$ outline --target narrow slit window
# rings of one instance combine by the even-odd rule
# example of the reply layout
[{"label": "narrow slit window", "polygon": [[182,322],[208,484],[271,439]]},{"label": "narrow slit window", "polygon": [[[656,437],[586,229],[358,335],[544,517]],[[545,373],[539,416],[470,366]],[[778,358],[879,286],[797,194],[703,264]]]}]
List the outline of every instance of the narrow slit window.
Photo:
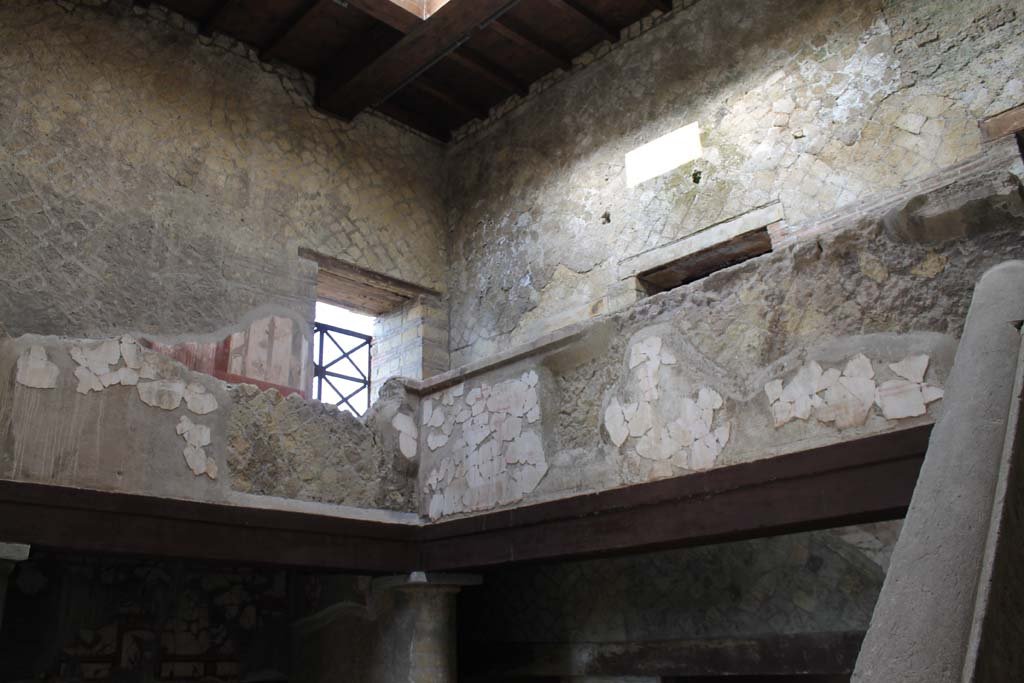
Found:
[{"label": "narrow slit window", "polygon": [[375,317],[320,301],[316,305],[316,312],[313,333],[313,397],[324,403],[336,405],[340,410],[346,410],[358,416],[364,415],[369,407],[371,399],[371,349],[373,342],[372,335]]}]

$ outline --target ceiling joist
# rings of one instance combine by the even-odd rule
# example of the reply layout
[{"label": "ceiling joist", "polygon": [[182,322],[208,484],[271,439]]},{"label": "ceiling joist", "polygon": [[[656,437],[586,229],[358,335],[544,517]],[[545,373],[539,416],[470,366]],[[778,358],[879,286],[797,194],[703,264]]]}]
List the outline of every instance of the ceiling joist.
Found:
[{"label": "ceiling joist", "polygon": [[223,16],[226,9],[231,0],[215,0],[203,18],[198,21],[198,31],[200,35],[207,36],[211,35]]},{"label": "ceiling joist", "polygon": [[[517,0],[452,0],[431,17],[421,23],[389,50],[375,60],[346,84],[336,87],[322,82],[318,83],[317,97],[318,105],[329,109],[345,119],[351,119],[367,108],[379,105],[466,41],[474,32],[487,25],[516,4]],[[392,4],[377,0],[379,5]]]},{"label": "ceiling joist", "polygon": [[537,37],[528,35],[521,30],[517,30],[502,21],[494,21],[488,27],[506,39],[539,55],[557,67],[568,70],[572,67],[572,61],[563,55],[559,54],[554,48],[546,44]]},{"label": "ceiling joist", "polygon": [[[618,41],[620,37],[620,30],[609,24],[592,11],[583,6],[576,0],[547,0],[551,4],[563,8],[579,19],[587,23],[594,29],[599,32],[610,42],[614,43]],[[672,0],[667,0],[670,6]]]},{"label": "ceiling joist", "polygon": [[304,20],[315,10],[322,0],[304,0],[284,21],[276,30],[272,37],[260,51],[260,59],[269,60],[275,57],[278,49]]}]

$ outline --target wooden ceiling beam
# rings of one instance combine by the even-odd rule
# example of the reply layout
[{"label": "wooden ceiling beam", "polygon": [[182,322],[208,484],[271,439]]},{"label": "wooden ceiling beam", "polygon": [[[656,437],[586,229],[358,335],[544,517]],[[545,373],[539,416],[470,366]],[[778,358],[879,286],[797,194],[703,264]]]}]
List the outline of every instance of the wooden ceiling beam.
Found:
[{"label": "wooden ceiling beam", "polygon": [[[389,50],[374,61],[346,84],[338,87],[319,81],[317,99],[320,105],[346,119],[351,119],[367,108],[379,105],[468,40],[473,33],[494,20],[517,3],[518,0],[452,0],[434,15],[420,24]],[[382,5],[391,4],[377,0]]]},{"label": "wooden ceiling beam", "polygon": [[471,118],[485,118],[487,114],[486,110],[464,99],[445,91],[441,86],[425,76],[422,76],[410,84],[410,86],[445,104],[449,108]]},{"label": "wooden ceiling beam", "polygon": [[[591,27],[602,33],[609,42],[616,43],[620,38],[620,30],[610,24],[591,10],[581,5],[575,0],[547,0],[551,4],[557,6],[569,11],[573,15],[591,25]],[[671,0],[667,1],[671,4]]]},{"label": "wooden ceiling beam", "polygon": [[463,47],[457,51],[450,54],[446,57],[464,68],[486,79],[493,84],[508,92],[524,96],[529,93],[529,87],[511,73],[499,66],[492,63],[484,57],[469,48]]},{"label": "wooden ceiling beam", "polygon": [[278,49],[284,44],[296,28],[300,24],[315,10],[322,0],[304,0],[288,16],[275,31],[272,37],[260,51],[260,59],[266,61],[275,57]]},{"label": "wooden ceiling beam", "polygon": [[198,31],[200,35],[207,36],[211,35],[214,29],[224,13],[231,0],[215,0],[203,18],[198,21]]},{"label": "wooden ceiling beam", "polygon": [[541,56],[554,65],[568,71],[572,66],[572,60],[561,54],[553,48],[534,36],[528,35],[521,30],[515,29],[502,21],[494,21],[488,27],[504,38]]},{"label": "wooden ceiling beam", "polygon": [[665,13],[671,12],[674,6],[673,0],[648,0],[647,4],[653,8],[660,10]]},{"label": "wooden ceiling beam", "polygon": [[387,0],[346,0],[345,4],[405,34],[410,33],[420,25],[424,23],[422,16],[418,16]]}]

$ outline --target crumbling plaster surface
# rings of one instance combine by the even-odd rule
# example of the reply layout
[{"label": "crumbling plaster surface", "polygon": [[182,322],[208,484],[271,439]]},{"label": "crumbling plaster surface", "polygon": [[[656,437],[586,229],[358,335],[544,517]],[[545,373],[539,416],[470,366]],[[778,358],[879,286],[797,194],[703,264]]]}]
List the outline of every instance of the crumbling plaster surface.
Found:
[{"label": "crumbling plaster surface", "polygon": [[[637,37],[583,58],[584,66],[538,91],[517,107],[464,136],[450,152],[449,221],[452,233],[451,332],[452,366],[477,359],[601,311],[615,297],[617,261],[778,200],[792,225],[896,190],[903,183],[960,163],[982,151],[977,120],[1024,102],[1024,12],[1014,4],[991,0],[971,2],[749,0],[742,2],[678,3],[675,11]],[[704,154],[701,159],[632,189],[625,186],[624,155],[640,145],[696,120],[701,125]],[[691,178],[694,170],[703,172],[699,185]]]},{"label": "crumbling plaster surface", "polygon": [[103,340],[84,340],[29,335],[0,342],[0,478],[252,506],[281,506],[270,497],[403,512],[415,508],[415,461],[404,457],[391,432],[390,413],[415,411],[415,401],[397,390],[387,391],[364,421],[320,403],[246,385],[232,385],[190,370],[166,356],[141,347],[130,334]]},{"label": "crumbling plaster surface", "polygon": [[146,11],[116,0],[7,0],[0,9],[0,197],[0,330],[11,336],[32,333],[100,337],[126,329],[175,335],[209,330],[238,321],[247,310],[266,305],[311,319],[315,268],[296,256],[300,246],[434,289],[443,289],[445,254],[442,152],[437,144],[373,114],[348,124],[318,114],[311,106],[311,81],[293,70],[260,62],[251,50],[224,37],[198,37],[194,25],[154,4]]},{"label": "crumbling plaster surface", "polygon": [[[439,383],[461,381],[456,398],[451,387],[423,397],[419,440],[421,512],[433,518],[522,504],[647,481],[812,448],[933,421],[941,408],[942,391],[976,279],[990,266],[1024,254],[1024,199],[1018,177],[997,169],[920,196],[899,209],[861,218],[850,224],[640,302],[628,310],[571,328],[563,345],[539,341],[535,351],[511,352],[512,363],[438,377]],[[468,471],[481,456],[463,447],[458,419],[449,427],[448,411],[460,415],[462,396],[536,371],[541,415],[528,426],[540,436],[540,451],[532,457],[546,470],[542,478],[518,485],[509,456],[496,459],[498,485],[484,498],[467,494]],[[424,435],[427,402],[451,406]],[[473,442],[500,442],[496,428]]]}]

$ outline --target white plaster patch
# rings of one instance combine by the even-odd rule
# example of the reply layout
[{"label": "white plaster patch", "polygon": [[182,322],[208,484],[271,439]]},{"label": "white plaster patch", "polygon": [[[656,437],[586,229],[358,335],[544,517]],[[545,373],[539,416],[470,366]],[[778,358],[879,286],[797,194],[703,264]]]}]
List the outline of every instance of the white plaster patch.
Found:
[{"label": "white plaster patch", "polygon": [[211,443],[211,429],[207,426],[194,423],[186,416],[182,416],[176,426],[176,433],[184,438],[186,444],[182,452],[188,466],[195,476],[207,475],[211,479],[217,479],[218,469],[213,459],[208,457],[204,449]]},{"label": "white plaster patch", "polygon": [[155,380],[138,383],[137,389],[140,400],[148,405],[166,410],[174,410],[180,405],[184,397],[185,389],[185,383],[180,380]]},{"label": "white plaster patch", "polygon": [[878,386],[872,361],[863,354],[858,354],[848,360],[841,373],[837,367],[824,370],[814,360],[799,368],[789,383],[784,385],[780,378],[765,384],[765,393],[768,398],[774,425],[778,429],[794,419],[807,420],[813,415],[819,422],[832,424],[840,430],[865,424],[874,405],[878,406],[886,419],[899,419],[924,415],[927,411],[925,405],[942,397],[942,389],[923,383],[930,359],[926,354],[912,355],[896,363],[888,363],[888,368],[902,379],[889,380]]},{"label": "white plaster patch", "polygon": [[45,349],[41,346],[32,346],[18,357],[15,381],[19,384],[27,387],[43,389],[56,387],[59,374],[59,369],[57,365],[49,361]]},{"label": "white plaster patch", "polygon": [[629,435],[629,429],[621,406],[617,397],[613,396],[609,402],[608,406],[605,411],[605,427],[613,444],[617,447],[622,446],[625,442]]},{"label": "white plaster patch", "polygon": [[514,379],[504,380],[493,385],[483,384],[467,390],[462,384],[432,397],[433,405],[423,410],[424,425],[432,427],[426,436],[427,447],[439,455],[424,480],[429,500],[427,513],[434,519],[455,513],[486,509],[519,501],[537,486],[548,470],[539,433],[528,427],[540,420],[539,375],[531,370]]},{"label": "white plaster patch", "polygon": [[399,412],[393,416],[391,424],[398,431],[399,441],[399,449],[403,456],[408,460],[413,460],[417,457],[418,451],[418,437],[419,431],[412,416]]}]

